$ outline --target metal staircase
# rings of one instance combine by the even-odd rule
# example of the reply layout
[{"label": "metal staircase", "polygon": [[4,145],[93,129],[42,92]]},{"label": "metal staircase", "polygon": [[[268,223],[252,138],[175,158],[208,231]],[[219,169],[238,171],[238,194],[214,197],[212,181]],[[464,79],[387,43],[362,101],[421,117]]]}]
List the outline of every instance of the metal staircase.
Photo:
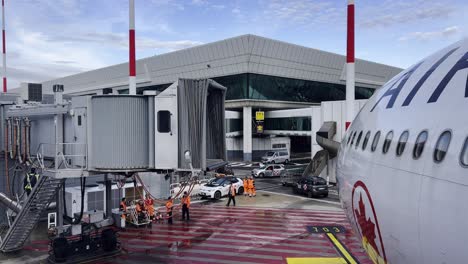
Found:
[{"label": "metal staircase", "polygon": [[314,156],[304,171],[302,177],[313,176],[319,176],[323,170],[327,165],[328,159],[329,159],[329,155],[328,151],[324,150],[319,150]]},{"label": "metal staircase", "polygon": [[35,227],[44,211],[48,208],[49,205],[56,196],[57,190],[61,187],[63,180],[49,177],[42,175],[33,189],[25,204],[23,206],[21,211],[17,215],[13,223],[6,234],[4,238],[1,238],[0,251],[5,253],[17,251],[21,249]]}]

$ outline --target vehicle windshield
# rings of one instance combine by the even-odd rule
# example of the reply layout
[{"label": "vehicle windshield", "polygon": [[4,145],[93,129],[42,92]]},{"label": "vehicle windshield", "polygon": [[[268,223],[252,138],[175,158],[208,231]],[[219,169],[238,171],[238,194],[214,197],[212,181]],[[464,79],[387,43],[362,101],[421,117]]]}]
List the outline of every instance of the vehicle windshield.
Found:
[{"label": "vehicle windshield", "polygon": [[225,178],[212,178],[214,179],[210,180],[208,184],[213,185],[221,185],[225,180]]},{"label": "vehicle windshield", "polygon": [[268,157],[269,157],[273,156],[275,152],[270,152],[272,151],[266,153],[267,158]]}]

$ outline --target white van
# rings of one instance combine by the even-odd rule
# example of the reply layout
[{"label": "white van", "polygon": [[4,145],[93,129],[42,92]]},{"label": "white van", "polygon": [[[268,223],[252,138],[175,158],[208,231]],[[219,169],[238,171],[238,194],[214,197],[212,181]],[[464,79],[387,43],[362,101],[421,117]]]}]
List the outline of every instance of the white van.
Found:
[{"label": "white van", "polygon": [[265,156],[262,157],[262,163],[283,163],[287,164],[290,160],[290,155],[288,151],[286,150],[282,150],[278,151],[271,151],[267,152]]}]

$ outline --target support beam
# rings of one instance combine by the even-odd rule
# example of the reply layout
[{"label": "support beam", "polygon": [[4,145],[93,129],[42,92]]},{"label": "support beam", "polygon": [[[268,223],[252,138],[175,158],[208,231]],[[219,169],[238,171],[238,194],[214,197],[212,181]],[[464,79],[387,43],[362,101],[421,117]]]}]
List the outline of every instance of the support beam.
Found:
[{"label": "support beam", "polygon": [[244,161],[252,161],[252,107],[243,107],[243,157]]},{"label": "support beam", "polygon": [[105,174],[104,178],[105,182],[105,192],[106,200],[105,198],[106,204],[106,218],[111,219],[112,217],[112,183],[110,179],[109,181],[109,177],[108,174]]}]

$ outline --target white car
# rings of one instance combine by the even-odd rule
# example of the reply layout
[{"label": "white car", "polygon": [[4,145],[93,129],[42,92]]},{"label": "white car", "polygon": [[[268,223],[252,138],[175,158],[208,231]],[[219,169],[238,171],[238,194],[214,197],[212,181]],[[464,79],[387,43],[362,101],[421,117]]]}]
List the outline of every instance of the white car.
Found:
[{"label": "white car", "polygon": [[268,152],[261,158],[262,162],[267,164],[270,163],[285,163],[285,164],[289,163],[290,157],[289,152],[286,150],[282,150],[280,151],[270,151]]},{"label": "white car", "polygon": [[252,176],[257,177],[263,178],[264,177],[273,177],[278,176],[278,178],[285,169],[283,165],[279,164],[274,165],[270,165],[260,164],[260,167],[252,170]]},{"label": "white car", "polygon": [[[175,184],[171,184],[170,189],[171,197],[173,197],[178,194],[179,194],[179,197],[182,197],[183,192],[188,191],[186,192],[190,191],[190,189],[191,185],[189,184],[184,185],[183,183],[173,183]],[[191,196],[195,196],[200,194],[200,190],[202,186],[206,184],[209,181],[205,180],[198,180],[194,185],[190,194]],[[183,187],[183,189],[181,192],[181,188]]]},{"label": "white car", "polygon": [[232,182],[236,189],[236,194],[240,195],[244,193],[244,189],[243,182],[240,178],[238,178],[231,176],[227,176],[229,177],[214,178],[200,188],[200,196],[215,199],[217,200],[224,196],[228,195],[230,183]]}]

